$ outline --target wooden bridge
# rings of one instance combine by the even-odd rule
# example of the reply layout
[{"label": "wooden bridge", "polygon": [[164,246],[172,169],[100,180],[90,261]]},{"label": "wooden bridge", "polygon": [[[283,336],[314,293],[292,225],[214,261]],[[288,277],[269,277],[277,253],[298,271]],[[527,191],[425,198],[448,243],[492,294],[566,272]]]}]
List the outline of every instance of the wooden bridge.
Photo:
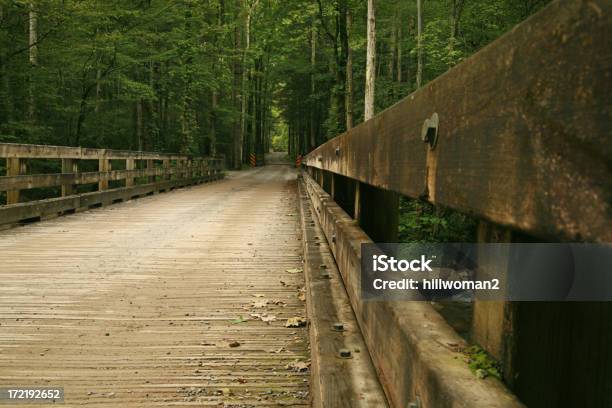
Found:
[{"label": "wooden bridge", "polygon": [[[0,191],[6,191],[6,205],[0,206],[0,297],[0,386],[59,386],[65,388],[65,406],[223,406],[428,407],[612,406],[612,308],[609,303],[550,304],[497,302],[475,302],[471,337],[503,365],[502,380],[477,378],[466,365],[462,352],[468,345],[428,302],[363,302],[359,290],[360,243],[397,240],[398,198],[400,194],[474,215],[481,220],[477,239],[482,242],[553,241],[611,242],[612,238],[611,112],[610,49],[611,6],[605,2],[575,1],[556,2],[487,48],[376,117],[308,153],[299,170],[290,165],[267,166],[240,172],[225,171],[222,158],[67,147],[0,144],[0,158],[6,159],[6,176],[0,177]],[[61,164],[61,173],[44,173],[42,162]]]}]

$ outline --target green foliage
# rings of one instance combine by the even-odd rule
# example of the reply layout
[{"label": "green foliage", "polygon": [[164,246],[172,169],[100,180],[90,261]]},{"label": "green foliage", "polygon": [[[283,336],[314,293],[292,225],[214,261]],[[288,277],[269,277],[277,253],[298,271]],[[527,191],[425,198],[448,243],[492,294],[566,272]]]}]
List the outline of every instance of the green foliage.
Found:
[{"label": "green foliage", "polygon": [[[0,0],[0,133],[4,141],[175,151],[205,154],[217,151],[230,157],[242,131],[244,149],[290,148],[293,154],[304,153],[347,129],[347,106],[352,106],[354,125],[362,121],[365,78],[366,30],[366,2],[355,0],[245,0],[128,0],[124,1]],[[430,81],[495,39],[545,4],[549,0],[428,0],[423,3],[424,31],[423,35],[424,83]],[[387,0],[377,2],[377,58],[376,109],[382,110],[415,90],[417,43],[415,1]],[[30,64],[28,38],[30,4],[37,15],[36,64]],[[352,55],[352,105],[346,102],[349,45]],[[422,224],[446,230],[443,220],[433,217]],[[452,5],[460,6],[455,25],[451,24]],[[346,29],[348,12],[352,18],[351,30]],[[249,31],[249,49],[245,48]]]},{"label": "green foliage", "polygon": [[475,345],[468,348],[464,351],[467,357],[468,366],[477,377],[482,379],[491,376],[501,380],[501,370],[500,363],[495,360],[484,350],[480,347]]},{"label": "green foliage", "polygon": [[447,209],[437,208],[426,202],[405,198],[401,198],[400,205],[399,236],[400,242],[416,242],[420,243],[437,242],[474,242],[477,222],[475,219],[461,213]]}]

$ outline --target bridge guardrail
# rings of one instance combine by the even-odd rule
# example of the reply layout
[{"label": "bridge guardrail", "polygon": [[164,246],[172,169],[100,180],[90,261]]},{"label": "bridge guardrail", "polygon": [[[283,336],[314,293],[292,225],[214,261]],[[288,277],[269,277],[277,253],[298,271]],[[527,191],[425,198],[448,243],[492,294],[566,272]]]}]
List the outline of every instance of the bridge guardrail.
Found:
[{"label": "bridge guardrail", "polygon": [[[223,159],[198,157],[183,155],[149,152],[57,146],[0,143],[0,159],[6,159],[6,176],[0,176],[0,191],[6,191],[6,205],[0,206],[0,225],[64,213],[130,199],[135,197],[217,179],[223,176]],[[61,159],[62,172],[49,174],[28,174],[28,159]],[[61,186],[61,197],[22,202],[20,190]],[[79,172],[79,163],[86,160],[98,162],[98,171]],[[77,193],[77,185],[98,184],[97,191]],[[117,161],[124,162],[123,169],[112,170],[112,163]],[[109,182],[124,180],[121,187],[109,188]],[[144,182],[138,183],[140,177]]]},{"label": "bridge guardrail", "polygon": [[[370,120],[321,145],[303,158],[304,180],[343,277],[370,352],[391,405],[403,408],[419,397],[424,406],[481,406],[465,399],[471,395],[465,371],[450,363],[450,372],[441,371],[441,360],[452,361],[452,349],[436,346],[427,335],[447,339],[448,330],[434,309],[421,305],[418,313],[404,314],[401,310],[415,308],[397,303],[368,303],[359,298],[360,243],[395,241],[397,234],[398,193],[473,215],[482,220],[477,234],[480,242],[510,242],[526,235],[552,241],[612,242],[612,142],[612,123],[610,67],[612,48],[601,38],[609,38],[612,25],[612,4],[604,1],[555,1],[476,54]],[[551,367],[548,363],[525,365],[531,356],[566,353],[555,339],[572,336],[562,318],[575,319],[576,324],[612,340],[612,333],[602,325],[612,308],[577,304],[568,318],[560,305],[516,304],[509,302],[474,302],[471,336],[502,364],[504,381],[512,389],[520,389],[529,401],[544,401],[545,393],[539,389],[555,389],[568,367]],[[572,376],[572,390],[589,389],[578,377]],[[592,349],[587,336],[573,345],[576,349]],[[601,348],[592,354],[603,362],[611,351]],[[595,406],[605,405],[605,392],[599,392]],[[500,399],[496,406],[515,406],[515,401]],[[539,383],[526,392],[528,381]],[[517,348],[530,343],[529,352]],[[580,399],[578,390],[570,398]],[[419,322],[407,321],[420,315]],[[496,384],[492,395],[500,392]]]}]

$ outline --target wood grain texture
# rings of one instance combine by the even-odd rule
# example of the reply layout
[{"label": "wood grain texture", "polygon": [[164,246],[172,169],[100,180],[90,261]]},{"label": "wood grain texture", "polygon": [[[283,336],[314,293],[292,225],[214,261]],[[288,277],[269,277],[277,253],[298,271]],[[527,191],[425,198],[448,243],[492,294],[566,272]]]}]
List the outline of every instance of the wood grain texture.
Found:
[{"label": "wood grain texture", "polygon": [[[52,385],[65,387],[66,408],[85,406],[126,407],[211,406],[308,406],[309,373],[287,370],[288,363],[308,360],[308,328],[285,328],[286,318],[305,315],[305,305],[295,296],[304,284],[303,274],[289,274],[286,269],[302,268],[295,172],[286,167],[274,166],[230,175],[227,181],[197,186],[0,232],[0,386]],[[234,325],[230,321],[264,311],[277,317],[270,325],[257,319]],[[264,299],[282,302],[255,309],[252,301]],[[240,343],[240,347],[228,347],[233,340]]]},{"label": "wood grain texture", "polygon": [[[344,175],[371,185],[413,197],[425,197],[432,202],[473,214],[494,223],[518,229],[539,237],[608,242],[612,240],[611,216],[612,212],[612,145],[609,138],[612,133],[611,73],[612,47],[603,39],[611,38],[612,4],[608,1],[565,0],[554,2],[478,53],[370,120],[335,138],[311,152],[304,160],[306,165]],[[422,123],[436,112],[440,121],[437,147],[431,151],[420,139]]]},{"label": "wood grain texture", "polygon": [[22,158],[73,159],[94,160],[102,158],[113,159],[157,160],[169,159],[172,160],[187,160],[191,156],[171,153],[147,152],[124,150],[102,149],[76,147],[43,145],[0,143],[0,158]]},{"label": "wood grain texture", "polygon": [[[311,392],[313,408],[384,408],[388,406],[385,396],[368,352],[339,271],[316,216],[314,208],[306,193],[304,183],[299,183],[301,220],[307,307],[310,318],[310,331],[312,362],[311,369]],[[348,349],[353,355],[348,359],[339,358],[340,349]],[[334,323],[341,323],[344,330],[338,331],[333,329]]]},{"label": "wood grain texture", "polygon": [[464,355],[459,351],[467,348],[467,344],[446,322],[428,302],[411,301],[395,302],[364,301],[361,296],[361,244],[373,242],[309,175],[303,173],[307,192],[313,204],[323,231],[337,264],[362,333],[391,407],[404,408],[418,397],[424,407],[449,408],[518,408],[524,406],[502,383],[492,378],[480,380],[469,369]]}]

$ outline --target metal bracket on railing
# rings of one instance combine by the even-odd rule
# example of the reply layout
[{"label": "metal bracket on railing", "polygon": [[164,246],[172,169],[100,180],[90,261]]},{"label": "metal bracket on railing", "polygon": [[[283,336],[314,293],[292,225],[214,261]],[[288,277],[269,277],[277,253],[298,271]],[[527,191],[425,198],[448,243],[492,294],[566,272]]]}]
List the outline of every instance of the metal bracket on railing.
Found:
[{"label": "metal bracket on railing", "polygon": [[425,120],[422,127],[421,133],[421,137],[423,142],[428,144],[431,150],[435,149],[438,137],[438,131],[439,119],[437,113],[433,113],[431,118]]}]

